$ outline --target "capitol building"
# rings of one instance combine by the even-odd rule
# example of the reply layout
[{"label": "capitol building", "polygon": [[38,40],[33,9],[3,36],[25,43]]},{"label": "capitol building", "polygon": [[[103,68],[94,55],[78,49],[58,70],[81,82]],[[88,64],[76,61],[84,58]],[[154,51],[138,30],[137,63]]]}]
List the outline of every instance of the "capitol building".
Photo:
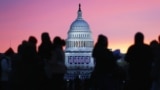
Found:
[{"label": "capitol building", "polygon": [[66,40],[65,57],[65,64],[67,67],[67,72],[65,76],[65,78],[70,79],[75,79],[77,77],[81,79],[84,79],[89,78],[92,71],[94,67],[94,61],[92,56],[92,52],[94,44],[94,42],[92,38],[92,34],[88,23],[83,19],[82,14],[81,5],[79,4],[78,12],[77,13],[77,17],[72,23],[70,26],[68,33],[68,36]]}]

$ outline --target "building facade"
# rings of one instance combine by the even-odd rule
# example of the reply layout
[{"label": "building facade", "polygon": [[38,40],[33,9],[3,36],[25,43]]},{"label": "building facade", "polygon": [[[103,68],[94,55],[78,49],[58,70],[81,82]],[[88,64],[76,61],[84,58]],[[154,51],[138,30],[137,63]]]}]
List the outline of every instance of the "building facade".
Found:
[{"label": "building facade", "polygon": [[66,40],[65,57],[65,63],[67,67],[68,71],[67,69],[66,77],[70,79],[75,79],[73,78],[79,77],[81,79],[89,78],[92,71],[94,67],[94,61],[92,57],[92,51],[94,43],[93,39],[92,38],[92,34],[88,23],[82,18],[82,13],[81,6],[79,3],[79,8],[77,14],[77,18],[72,23],[70,27],[68,32],[68,36]]}]

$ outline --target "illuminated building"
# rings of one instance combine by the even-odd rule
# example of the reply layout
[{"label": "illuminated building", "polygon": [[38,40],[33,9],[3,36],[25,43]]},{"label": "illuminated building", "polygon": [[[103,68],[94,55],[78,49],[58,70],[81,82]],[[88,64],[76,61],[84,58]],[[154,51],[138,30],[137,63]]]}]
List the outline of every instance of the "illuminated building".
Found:
[{"label": "illuminated building", "polygon": [[78,76],[80,79],[84,79],[89,77],[92,70],[93,70],[94,66],[94,61],[92,57],[93,42],[92,35],[89,25],[82,17],[82,13],[81,6],[79,3],[79,8],[77,13],[77,17],[75,21],[73,21],[70,27],[68,32],[68,36],[66,40],[65,57],[65,63],[67,67],[68,70],[67,71],[66,77],[74,79],[74,78]]}]

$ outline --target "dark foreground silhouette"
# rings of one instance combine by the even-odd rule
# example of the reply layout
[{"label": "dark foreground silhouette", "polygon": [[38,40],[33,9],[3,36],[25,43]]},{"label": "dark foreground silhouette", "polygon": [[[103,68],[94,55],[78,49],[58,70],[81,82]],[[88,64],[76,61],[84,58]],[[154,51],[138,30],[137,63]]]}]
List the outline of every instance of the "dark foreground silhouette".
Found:
[{"label": "dark foreground silhouette", "polygon": [[112,52],[108,47],[109,42],[107,36],[100,34],[95,45],[93,49],[92,55],[95,61],[95,67],[92,73],[90,79],[82,80],[78,77],[73,80],[64,80],[64,75],[67,69],[64,63],[65,61],[63,46],[65,46],[65,41],[58,36],[54,37],[53,41],[51,41],[49,33],[43,32],[41,35],[41,43],[37,48],[37,40],[34,36],[30,36],[27,40],[23,40],[21,44],[17,46],[19,47],[16,54],[10,47],[7,51],[0,55],[0,90],[160,90],[160,54],[159,56],[160,50],[160,35],[158,40],[154,40],[150,42],[150,45],[144,43],[144,35],[140,32],[135,33],[135,43],[129,47],[123,62],[128,62],[123,66],[117,65],[117,60],[123,59],[119,54],[117,57],[117,52]]},{"label": "dark foreground silhouette", "polygon": [[144,43],[144,37],[142,33],[141,32],[137,32],[135,35],[135,43],[131,46],[129,48],[126,54],[125,60],[129,63],[129,78],[128,85],[129,85],[127,89],[128,90],[150,90],[151,88],[151,69],[152,65],[153,57],[152,51],[149,45],[145,44]]}]

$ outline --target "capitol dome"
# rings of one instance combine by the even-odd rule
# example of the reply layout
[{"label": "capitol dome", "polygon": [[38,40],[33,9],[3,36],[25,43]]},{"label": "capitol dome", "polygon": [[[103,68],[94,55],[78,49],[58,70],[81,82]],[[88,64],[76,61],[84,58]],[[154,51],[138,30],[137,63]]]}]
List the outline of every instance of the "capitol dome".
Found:
[{"label": "capitol dome", "polygon": [[67,80],[68,78],[72,79],[77,77],[77,75],[80,79],[89,78],[95,64],[94,65],[94,61],[92,55],[93,46],[94,42],[93,43],[92,34],[89,25],[82,17],[81,5],[79,3],[79,8],[77,13],[77,17],[71,24],[68,32],[68,36],[66,40],[65,55],[65,64],[67,68],[67,72],[65,76]]},{"label": "capitol dome", "polygon": [[68,33],[68,37],[66,41],[66,51],[92,51],[93,47],[93,41],[90,28],[89,25],[82,17],[81,5],[79,3],[79,8],[77,13],[77,17],[72,23],[70,26]]},{"label": "capitol dome", "polygon": [[82,32],[80,31],[86,32],[90,32],[90,28],[88,23],[82,18],[82,13],[81,8],[79,5],[79,9],[77,13],[77,17],[75,21],[73,21],[71,25],[68,33],[71,32]]}]

